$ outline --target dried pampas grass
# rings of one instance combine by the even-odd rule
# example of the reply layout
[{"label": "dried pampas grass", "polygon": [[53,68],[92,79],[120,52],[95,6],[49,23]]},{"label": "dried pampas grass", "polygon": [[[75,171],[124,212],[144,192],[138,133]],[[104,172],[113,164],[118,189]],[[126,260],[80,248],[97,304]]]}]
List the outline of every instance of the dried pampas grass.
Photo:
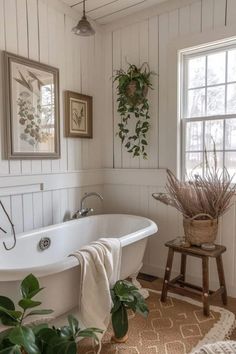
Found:
[{"label": "dried pampas grass", "polygon": [[185,218],[192,218],[199,215],[199,220],[207,219],[207,217],[199,214],[209,214],[212,218],[217,219],[227,211],[230,206],[230,202],[235,192],[236,186],[232,184],[233,177],[230,176],[226,168],[224,168],[221,174],[217,168],[217,162],[215,156],[215,162],[213,167],[210,167],[206,158],[207,163],[206,166],[206,172],[204,177],[199,176],[195,176],[193,180],[181,181],[169,170],[167,170],[167,186],[166,184],[167,193],[152,194],[155,199],[167,205],[169,205],[175,208],[182,213]]}]

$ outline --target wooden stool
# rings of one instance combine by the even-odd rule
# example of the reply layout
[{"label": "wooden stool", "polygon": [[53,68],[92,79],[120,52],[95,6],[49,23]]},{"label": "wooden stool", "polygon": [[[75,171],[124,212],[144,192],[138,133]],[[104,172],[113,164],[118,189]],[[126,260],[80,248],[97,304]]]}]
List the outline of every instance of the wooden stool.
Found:
[{"label": "wooden stool", "polygon": [[[192,246],[188,248],[175,244],[176,240],[173,240],[166,243],[165,246],[169,248],[165,274],[162,291],[161,300],[162,302],[166,302],[168,290],[172,288],[174,290],[182,295],[199,295],[202,297],[203,305],[203,312],[205,316],[209,316],[209,302],[211,298],[221,293],[222,300],[224,305],[228,304],[227,303],[227,294],[222,258],[222,253],[226,252],[226,247],[217,244],[215,250],[204,250],[196,246]],[[202,259],[202,287],[200,287],[185,281],[186,266],[187,255],[197,257]],[[209,290],[209,257],[215,258],[216,260],[218,274],[219,278],[220,288],[215,291]],[[177,277],[172,280],[170,280],[172,265],[173,264],[174,252],[177,252],[181,254],[181,262],[180,273]]]}]

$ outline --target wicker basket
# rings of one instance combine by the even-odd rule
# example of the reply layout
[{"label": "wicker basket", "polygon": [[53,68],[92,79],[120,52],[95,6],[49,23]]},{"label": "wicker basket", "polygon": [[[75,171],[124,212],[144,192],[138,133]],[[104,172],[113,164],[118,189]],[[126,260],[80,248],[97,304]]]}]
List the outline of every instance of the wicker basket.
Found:
[{"label": "wicker basket", "polygon": [[[193,245],[195,245],[199,246],[204,243],[214,243],[216,239],[218,230],[218,220],[214,218],[207,214],[199,214],[191,218],[184,218],[183,221],[183,225],[186,239]],[[203,216],[208,217],[208,220],[198,220],[196,219]]]}]

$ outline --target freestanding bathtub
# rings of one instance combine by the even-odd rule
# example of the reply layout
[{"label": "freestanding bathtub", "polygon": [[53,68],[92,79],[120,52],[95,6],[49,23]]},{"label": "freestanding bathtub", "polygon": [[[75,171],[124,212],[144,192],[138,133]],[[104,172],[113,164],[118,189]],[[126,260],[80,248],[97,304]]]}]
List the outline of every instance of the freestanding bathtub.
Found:
[{"label": "freestanding bathtub", "polygon": [[[122,246],[122,255],[121,278],[124,279],[130,276],[135,276],[141,267],[148,236],[153,235],[157,230],[156,224],[152,221],[143,217],[128,215],[108,214],[106,215],[96,215],[74,220],[28,232],[17,235],[17,240],[16,247],[10,251],[6,251],[1,243],[0,246],[0,295],[8,296],[16,301],[19,297],[19,283],[25,276],[31,273],[40,278],[40,285],[46,288],[38,295],[38,299],[43,302],[43,308],[50,308],[54,310],[55,317],[67,312],[77,306],[78,301],[79,281],[79,267],[77,258],[67,256],[90,242],[98,239],[102,237],[109,238],[119,238]],[[51,244],[49,248],[42,251],[39,247],[40,240],[46,237],[51,240]],[[9,236],[3,239],[8,245],[11,240]]]}]

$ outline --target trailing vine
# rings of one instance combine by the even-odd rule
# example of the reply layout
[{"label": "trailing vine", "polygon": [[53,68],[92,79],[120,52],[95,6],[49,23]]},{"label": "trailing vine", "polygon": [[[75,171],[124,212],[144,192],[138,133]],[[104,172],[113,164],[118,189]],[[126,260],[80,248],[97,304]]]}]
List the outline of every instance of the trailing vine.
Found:
[{"label": "trailing vine", "polygon": [[[149,102],[147,97],[148,89],[153,87],[150,78],[154,73],[150,72],[149,67],[147,63],[143,63],[139,69],[136,65],[129,64],[127,71],[121,70],[117,70],[115,75],[114,82],[118,81],[117,92],[118,90],[118,96],[117,100],[118,104],[118,112],[121,117],[121,121],[118,125],[119,130],[117,134],[128,152],[132,153],[133,157],[137,157],[141,156],[145,159],[147,159],[147,155],[146,148],[148,144],[147,138],[147,134],[150,128]],[[130,130],[129,121],[134,118],[136,122],[134,128]]]}]

